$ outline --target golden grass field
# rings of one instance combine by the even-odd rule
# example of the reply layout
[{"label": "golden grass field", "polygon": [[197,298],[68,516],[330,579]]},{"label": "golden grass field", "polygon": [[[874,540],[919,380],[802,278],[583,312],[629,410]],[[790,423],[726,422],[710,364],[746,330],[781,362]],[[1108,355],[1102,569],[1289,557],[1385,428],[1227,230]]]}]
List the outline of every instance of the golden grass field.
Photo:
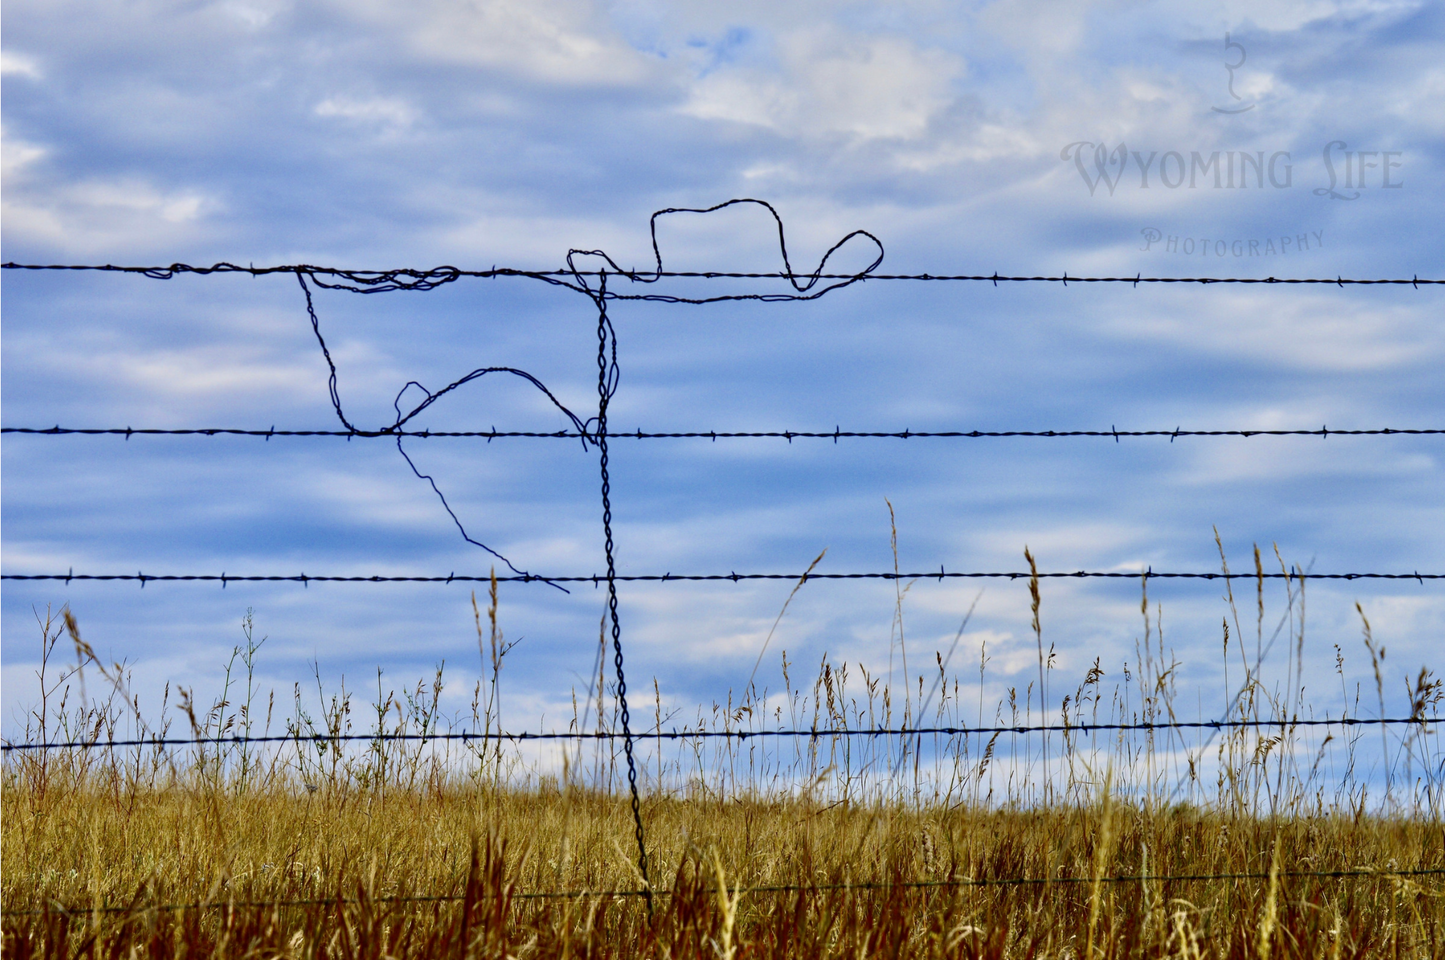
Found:
[{"label": "golden grass field", "polygon": [[[1440,806],[1445,760],[1437,729],[1441,685],[1422,669],[1407,703],[1388,710],[1383,679],[1376,684],[1380,711],[1418,721],[1396,726],[1303,726],[1311,710],[1297,688],[1270,682],[1238,650],[1239,612],[1232,609],[1237,690],[1228,718],[1263,723],[1252,728],[1084,731],[1086,723],[1163,723],[1179,717],[1175,662],[1142,600],[1145,628],[1125,684],[1106,687],[1105,665],[1071,682],[1047,752],[1040,737],[1008,732],[849,737],[838,731],[892,727],[1025,726],[1042,721],[1029,688],[984,712],[969,684],[983,686],[986,656],[967,680],[936,653],[937,681],[925,674],[900,703],[880,679],[825,659],[808,685],[788,680],[783,697],[753,690],[684,722],[635,695],[632,707],[652,897],[644,899],[620,742],[402,741],[389,736],[501,730],[499,687],[505,655],[493,597],[476,620],[488,680],[477,686],[470,717],[442,717],[438,702],[444,675],[371,701],[321,687],[287,705],[255,689],[251,674],[260,645],[248,631],[217,698],[179,697],[180,734],[163,715],[148,722],[128,692],[125,668],[96,661],[68,609],[44,623],[45,673],[27,741],[198,738],[212,742],[180,748],[149,746],[6,752],[2,786],[4,956],[773,958],[792,957],[1445,957],[1445,831]],[[605,675],[579,696],[569,731],[616,732]],[[1306,650],[1292,583],[1281,623],[1297,680]],[[812,738],[700,737],[701,732],[754,732],[770,727],[826,731]],[[265,745],[217,741],[220,737],[269,733],[292,738]],[[1366,652],[1380,679],[1381,659],[1361,613]],[[1040,638],[1040,684],[1066,685],[1053,675]],[[61,669],[51,654],[74,643],[77,660]],[[1259,582],[1259,638],[1266,638],[1263,581]]]}]

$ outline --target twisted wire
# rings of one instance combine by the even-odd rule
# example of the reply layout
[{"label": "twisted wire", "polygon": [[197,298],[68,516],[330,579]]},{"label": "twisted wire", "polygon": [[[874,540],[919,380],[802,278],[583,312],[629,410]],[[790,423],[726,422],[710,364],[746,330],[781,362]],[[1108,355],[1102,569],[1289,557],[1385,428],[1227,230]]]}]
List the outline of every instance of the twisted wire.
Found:
[{"label": "twisted wire", "polygon": [[[1244,880],[1297,879],[1382,879],[1445,876],[1445,868],[1381,869],[1362,868],[1335,870],[1297,870],[1180,874],[1141,874],[1100,876],[947,878],[922,881],[867,881],[834,883],[761,885],[729,888],[728,894],[860,892],[1006,886],[1042,886],[1096,883],[1105,884],[1211,882]],[[334,897],[121,905],[67,905],[52,903],[43,908],[2,909],[0,916],[37,916],[52,912],[79,915],[91,913],[133,913],[322,906],[465,902],[465,894],[437,894],[429,895],[398,895],[363,898]],[[640,889],[525,891],[508,890],[511,900],[596,898],[601,899],[666,897],[677,895],[679,890],[646,888]]]},{"label": "twisted wire", "polygon": [[[1028,430],[860,431],[856,430],[812,431],[700,431],[668,432],[622,431],[605,433],[607,439],[748,439],[761,438],[834,440],[868,438],[912,439],[917,438],[1114,438],[1167,438],[1196,437],[1395,436],[1445,435],[1445,428],[1388,428],[1341,429],[1324,426],[1316,429],[1203,429],[1109,430],[1067,429]],[[241,428],[68,428],[57,425],[50,427],[0,427],[0,434],[115,436],[199,436],[293,437],[388,438],[392,437],[505,439],[510,438],[578,439],[585,443],[604,435],[594,431],[500,431],[495,429],[464,431],[384,429],[380,430],[269,429]],[[489,368],[489,372],[522,373],[511,368]]]},{"label": "twisted wire", "polygon": [[[596,417],[606,569],[607,605],[617,682],[616,693],[622,727],[631,809],[638,852],[638,866],[644,890],[650,891],[646,845],[640,809],[640,798],[630,724],[618,603],[610,495],[609,452],[606,435],[609,403],[619,384],[616,334],[606,310],[606,274],[599,277],[599,288],[594,300],[598,310],[598,412]],[[652,896],[647,892],[646,899],[649,917],[652,911]],[[576,250],[568,254],[569,266]]]},{"label": "twisted wire", "polygon": [[[404,448],[402,430],[407,423],[442,397],[477,379],[493,373],[511,374],[526,381],[543,393],[553,405],[569,418],[581,436],[584,449],[587,443],[584,424],[537,378],[523,370],[500,365],[475,369],[433,394],[417,381],[410,381],[401,388],[392,403],[397,416],[394,422],[375,431],[365,431],[370,436],[395,436],[398,451],[414,475],[428,483],[465,541],[480,548],[506,564],[513,574],[530,577],[528,571],[519,568],[508,558],[490,546],[470,535],[432,476],[421,472]],[[343,408],[338,386],[338,371],[322,333],[311,291],[307,285],[305,272],[298,269],[295,275],[304,296],[308,319],[328,369],[328,391],[333,410],[349,436],[362,433],[347,417]],[[407,413],[402,413],[401,400],[414,386],[425,395],[425,399]],[[557,589],[567,592],[565,587],[552,583]]]},{"label": "twisted wire", "polygon": [[[260,267],[222,262],[200,267],[177,262],[166,266],[127,266],[108,264],[24,264],[11,261],[0,264],[0,269],[35,271],[91,271],[129,273],[164,280],[188,274],[201,276],[234,273],[256,276],[302,271],[312,278],[328,275],[345,279],[347,285],[336,285],[340,289],[360,288],[353,292],[375,293],[402,290],[425,291],[464,278],[492,279],[510,277],[535,279],[576,289],[566,278],[595,277],[602,271],[575,271],[568,269],[532,270],[518,268],[462,269],[447,265],[433,268],[351,269],[305,264],[295,264]],[[820,271],[804,275],[811,284],[824,279],[855,282],[884,281],[1018,283],[1120,283],[1137,287],[1141,284],[1196,284],[1369,286],[1373,285],[1420,286],[1445,285],[1445,279],[1421,278],[1415,275],[1409,278],[1289,278],[1133,276],[1069,276],[1066,271],[1056,275],[950,274],[882,274],[870,271],[850,274],[830,274]],[[796,283],[800,275],[790,272],[668,271],[660,269],[646,273],[618,268],[611,262],[607,273],[635,282],[654,282],[661,279],[779,279]],[[609,299],[635,299],[698,303],[715,301],[610,292]],[[767,299],[767,295],[740,295],[718,299]],[[661,212],[703,212],[673,208]],[[864,230],[855,234],[877,240]]]},{"label": "twisted wire", "polygon": [[83,739],[67,741],[4,743],[0,750],[19,753],[69,749],[87,750],[144,747],[233,746],[270,743],[325,744],[400,742],[422,743],[439,742],[481,743],[496,742],[573,742],[625,740],[680,741],[718,739],[733,740],[793,738],[819,739],[865,737],[965,736],[1015,734],[1083,734],[1195,730],[1280,729],[1414,725],[1422,726],[1442,722],[1440,716],[1419,713],[1408,717],[1364,718],[1359,717],[1208,720],[1190,721],[1083,722],[1059,724],[986,725],[966,726],[838,727],[745,730],[671,729],[634,735],[629,731],[517,731],[339,734],[240,735],[178,738]]},{"label": "twisted wire", "polygon": [[[1299,579],[1338,581],[1374,580],[1389,581],[1436,581],[1445,579],[1445,574],[1412,572],[1279,573],[1267,572],[1245,573],[1170,571],[1098,571],[1092,570],[1032,572],[1026,571],[946,571],[942,565],[937,571],[904,572],[809,572],[808,580],[877,580],[1030,579],[1142,579],[1226,581],[1241,580],[1288,580]],[[230,583],[284,582],[388,583],[452,583],[491,582],[492,576],[449,573],[445,575],[309,575],[304,573],[261,575],[206,574],[77,574],[72,570],[65,573],[0,575],[0,580],[32,581],[135,581],[143,586],[150,582],[218,582],[224,587]],[[798,581],[799,573],[731,573],[692,574],[632,574],[543,576],[532,574],[496,577],[497,582],[540,583],[589,583],[595,586],[623,582],[689,582]]]}]

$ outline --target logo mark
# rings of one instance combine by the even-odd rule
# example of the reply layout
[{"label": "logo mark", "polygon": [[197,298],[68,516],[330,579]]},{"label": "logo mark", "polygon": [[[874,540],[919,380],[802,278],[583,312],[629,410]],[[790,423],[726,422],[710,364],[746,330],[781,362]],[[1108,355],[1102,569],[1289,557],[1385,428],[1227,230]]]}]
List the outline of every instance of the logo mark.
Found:
[{"label": "logo mark", "polygon": [[[1391,169],[1402,166],[1402,161],[1390,159],[1404,156],[1401,151],[1348,151],[1345,141],[1335,140],[1325,145],[1322,157],[1329,179],[1329,186],[1315,188],[1313,194],[1335,200],[1353,201],[1361,197],[1360,190],[1366,188],[1366,175],[1368,170],[1384,168],[1380,172],[1381,189],[1403,189],[1403,182],[1391,182]],[[1339,181],[1334,161],[1333,151],[1338,146],[1340,155],[1344,162],[1344,177],[1343,188],[1355,191],[1350,194],[1341,193],[1335,189]],[[1367,157],[1381,159],[1380,163],[1368,161]]]},{"label": "logo mark", "polygon": [[[1128,159],[1128,151],[1122,142],[1111,153],[1102,142],[1097,144],[1086,141],[1079,141],[1067,145],[1061,150],[1060,159],[1067,161],[1071,158],[1092,197],[1100,184],[1106,186],[1111,197],[1119,182]],[[1085,163],[1086,150],[1093,161],[1095,176],[1091,177]],[[1110,167],[1114,168],[1111,176]]]},{"label": "logo mark", "polygon": [[[1223,64],[1228,74],[1228,90],[1231,97],[1236,101],[1244,101],[1234,90],[1235,71],[1243,66],[1247,58],[1246,51],[1242,44],[1231,40],[1229,32],[1225,34],[1225,48],[1226,58]],[[1244,106],[1225,108],[1215,106],[1210,109],[1223,114],[1239,114],[1255,108],[1256,104],[1252,102]],[[1230,63],[1228,57],[1231,50],[1238,50],[1238,62]]]}]

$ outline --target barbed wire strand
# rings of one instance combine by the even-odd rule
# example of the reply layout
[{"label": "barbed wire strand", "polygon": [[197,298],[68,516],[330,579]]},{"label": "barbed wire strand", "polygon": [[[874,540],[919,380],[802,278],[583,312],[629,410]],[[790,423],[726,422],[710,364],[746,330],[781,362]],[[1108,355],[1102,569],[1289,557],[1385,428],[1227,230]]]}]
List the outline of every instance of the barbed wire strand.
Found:
[{"label": "barbed wire strand", "polygon": [[[72,572],[62,573],[0,575],[0,580],[27,581],[113,581],[146,583],[155,582],[216,582],[222,584],[268,582],[324,583],[483,583],[492,581],[492,576],[449,573],[445,575],[309,575],[304,573],[255,575],[215,574],[90,574]],[[1036,574],[1039,579],[1142,579],[1223,581],[1244,580],[1281,580],[1300,579],[1338,581],[1374,580],[1419,582],[1445,580],[1445,574],[1417,572],[1274,573],[1266,572],[1246,573],[1151,571],[1044,571]],[[598,587],[610,582],[726,582],[798,580],[799,573],[623,574],[607,574],[545,576],[530,574],[496,577],[497,582],[539,583],[589,583]],[[938,570],[898,573],[891,571],[877,572],[809,573],[808,580],[919,580],[989,579],[1026,580],[1036,575],[1027,571],[947,571],[941,564]]]},{"label": "barbed wire strand", "polygon": [[[463,269],[446,265],[433,268],[349,269],[306,264],[292,264],[260,267],[239,265],[222,261],[205,267],[179,263],[164,266],[125,266],[110,264],[29,264],[10,261],[0,264],[0,269],[35,271],[89,271],[125,273],[166,280],[182,275],[243,274],[258,276],[304,272],[309,276],[334,276],[374,286],[365,292],[400,290],[424,291],[464,278],[489,279],[513,277],[565,283],[564,278],[595,277],[601,273],[562,269],[534,270],[517,268]],[[1069,276],[1066,271],[1057,275],[951,274],[884,274],[868,271],[855,274],[830,274],[821,272],[804,275],[812,284],[824,279],[856,282],[879,281],[1017,283],[1081,283],[1174,284],[1306,285],[1351,286],[1390,285],[1419,287],[1445,284],[1445,279],[1411,278],[1283,278],[1142,276]],[[796,282],[800,275],[790,272],[676,271],[658,270],[644,274],[634,270],[622,270],[611,264],[611,275],[636,282],[655,282],[661,279],[774,279]],[[610,299],[638,299],[613,292]],[[659,213],[684,212],[676,208]],[[871,233],[857,232],[872,239]]]},{"label": "barbed wire strand", "polygon": [[[1147,874],[1102,876],[951,878],[921,881],[870,881],[811,884],[779,884],[729,888],[729,894],[859,892],[1003,886],[1045,886],[1090,883],[1124,884],[1131,883],[1212,882],[1279,878],[1300,879],[1380,879],[1445,876],[1445,868],[1407,869],[1285,870],[1274,872],[1244,872],[1184,874]],[[3,916],[37,916],[53,911],[67,914],[168,912],[222,909],[463,902],[464,894],[379,896],[362,899],[337,897],[177,903],[85,906],[53,903],[46,908],[0,909]],[[509,891],[511,900],[648,898],[677,895],[676,889],[631,889],[536,891]]]},{"label": "barbed wire strand", "polygon": [[573,431],[425,430],[356,430],[221,428],[68,428],[57,425],[50,427],[0,427],[0,434],[114,436],[242,436],[268,439],[275,437],[332,437],[352,439],[396,438],[480,438],[488,440],[510,438],[579,439],[587,443],[604,436],[608,439],[703,439],[712,440],[768,438],[833,440],[867,438],[920,439],[929,438],[1114,438],[1164,438],[1198,437],[1391,436],[1445,435],[1445,428],[1388,428],[1343,429],[1323,427],[1315,429],[1186,429],[1104,430],[1070,429],[1025,430],[861,431],[857,430],[811,431],[711,431],[649,432],[640,430],[605,433]]},{"label": "barbed wire strand", "polygon": [[228,746],[268,743],[325,744],[390,742],[456,742],[469,743],[547,741],[585,742],[624,739],[630,741],[665,741],[720,739],[806,738],[812,740],[847,737],[969,736],[999,734],[1094,734],[1106,732],[1148,732],[1164,730],[1294,729],[1298,728],[1427,725],[1441,722],[1445,717],[1418,715],[1407,717],[1381,718],[1292,718],[1182,721],[1094,722],[1010,725],[776,729],[744,730],[673,729],[634,734],[629,731],[464,732],[456,733],[277,734],[273,735],[175,738],[159,737],[103,740],[95,739],[30,743],[3,743],[3,752],[35,752],[66,749],[107,749],[141,747]]}]

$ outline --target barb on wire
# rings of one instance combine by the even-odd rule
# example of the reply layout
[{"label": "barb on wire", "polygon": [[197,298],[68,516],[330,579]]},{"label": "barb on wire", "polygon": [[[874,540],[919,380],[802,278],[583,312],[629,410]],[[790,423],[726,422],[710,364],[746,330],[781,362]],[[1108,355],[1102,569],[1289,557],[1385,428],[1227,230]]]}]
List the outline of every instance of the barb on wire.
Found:
[{"label": "barb on wire", "polygon": [[[864,438],[918,439],[933,438],[1113,438],[1161,438],[1200,437],[1391,436],[1445,435],[1445,428],[1389,428],[1339,429],[1323,427],[1315,429],[1121,430],[1048,430],[854,431],[795,431],[791,430],[650,432],[640,430],[605,433],[606,439],[703,439],[712,440],[765,438],[834,440]],[[506,431],[497,430],[449,431],[392,429],[368,430],[210,428],[68,428],[57,425],[50,427],[0,427],[0,434],[50,435],[183,436],[311,437],[366,438],[412,437],[423,438],[481,438],[489,440],[509,438],[580,439],[585,443],[601,436],[596,430]],[[523,373],[510,368],[487,368],[484,372]]]},{"label": "barb on wire", "polygon": [[[731,889],[731,894],[790,893],[837,893],[1005,886],[1046,886],[1095,883],[1110,884],[1208,882],[1283,879],[1386,879],[1445,875],[1445,868],[1365,869],[1291,870],[1215,873],[1040,877],[956,877],[918,881],[887,880],[838,883],[757,885]],[[0,909],[0,916],[38,916],[50,912],[81,915],[97,912],[107,914],[292,907],[464,902],[465,894],[384,895],[364,899],[343,897],[246,900],[210,900],[185,903],[78,905],[51,904],[44,908]],[[676,896],[675,889],[632,889],[511,891],[512,900],[555,899],[608,899]]]},{"label": "barb on wire", "polygon": [[[426,583],[491,582],[491,576],[450,574],[442,575],[309,575],[304,573],[260,575],[208,574],[78,574],[71,571],[63,573],[0,575],[0,580],[73,581],[213,582],[229,583],[252,582]],[[550,576],[527,574],[496,577],[497,582],[542,583],[589,583],[599,587],[611,582],[727,582],[798,580],[801,573],[733,573],[692,574],[604,574]],[[890,572],[808,573],[808,580],[929,580],[984,579],[1028,580],[1033,574],[1027,571],[947,571],[941,566],[936,570],[913,572]],[[1340,581],[1373,580],[1419,582],[1445,580],[1445,573],[1393,572],[1308,573],[1304,579]],[[1148,579],[1206,580],[1275,580],[1300,579],[1300,574],[1272,573],[1173,572],[1149,570]],[[1077,570],[1037,573],[1039,579],[1105,579],[1136,580],[1147,572]]]},{"label": "barb on wire", "polygon": [[869,727],[826,727],[752,730],[668,729],[633,735],[630,731],[518,731],[401,733],[240,735],[179,738],[80,739],[67,741],[4,743],[0,747],[6,753],[75,749],[84,750],[147,747],[232,746],[245,744],[415,742],[575,742],[629,740],[664,741],[776,739],[785,738],[823,739],[1012,734],[1074,735],[1113,732],[1130,732],[1337,727],[1362,727],[1408,725],[1424,726],[1439,723],[1444,718],[1420,714],[1407,717],[1365,718],[1352,717],[1330,718],[1236,719],[1185,721],[1090,722],[1053,724]]}]

